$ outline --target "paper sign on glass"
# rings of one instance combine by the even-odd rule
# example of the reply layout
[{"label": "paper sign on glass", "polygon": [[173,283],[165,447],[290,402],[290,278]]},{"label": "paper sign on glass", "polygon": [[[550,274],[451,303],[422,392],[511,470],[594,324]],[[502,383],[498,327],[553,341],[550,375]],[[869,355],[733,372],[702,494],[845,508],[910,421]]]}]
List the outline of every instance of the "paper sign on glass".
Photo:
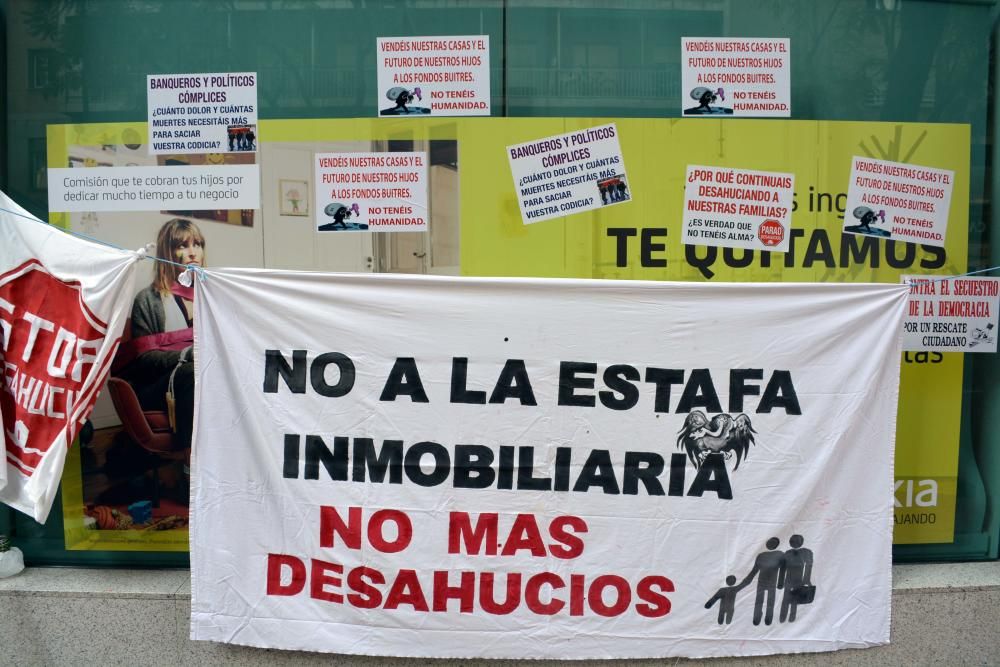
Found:
[{"label": "paper sign on glass", "polygon": [[257,74],[253,72],[227,73],[216,73],[147,75],[148,122],[150,154],[174,154],[252,152],[257,151]]},{"label": "paper sign on glass", "polygon": [[624,202],[631,200],[631,189],[626,177],[616,124],[614,123],[506,147],[524,224],[528,224]]},{"label": "paper sign on glass", "polygon": [[970,352],[997,352],[998,297],[1000,293],[1000,278],[968,277],[943,278],[939,276],[901,276],[901,282],[911,284],[911,289],[904,325],[903,349],[907,351]]},{"label": "paper sign on glass", "polygon": [[686,116],[789,117],[791,113],[790,82],[790,39],[682,37],[682,62],[681,108]]},{"label": "paper sign on glass", "polygon": [[900,241],[944,247],[955,171],[854,156],[844,219],[844,232],[871,235]]},{"label": "paper sign on glass", "polygon": [[686,172],[683,220],[683,243],[691,245],[697,244],[763,250],[787,251],[789,243],[794,184],[794,174],[689,165]]},{"label": "paper sign on glass", "polygon": [[381,116],[489,116],[490,110],[489,35],[469,36],[411,37],[383,37],[377,39],[377,114]]},{"label": "paper sign on glass", "polygon": [[428,227],[428,162],[426,152],[377,152],[373,153],[324,153],[315,155],[316,209],[317,231],[378,231],[387,232],[410,231],[426,231]]}]

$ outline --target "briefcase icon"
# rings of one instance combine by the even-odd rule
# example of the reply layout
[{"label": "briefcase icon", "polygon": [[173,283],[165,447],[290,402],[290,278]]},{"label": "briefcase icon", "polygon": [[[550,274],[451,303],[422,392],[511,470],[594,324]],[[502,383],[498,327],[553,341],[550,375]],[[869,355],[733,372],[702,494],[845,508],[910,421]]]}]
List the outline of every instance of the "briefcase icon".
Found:
[{"label": "briefcase icon", "polygon": [[789,591],[791,600],[797,604],[808,604],[813,602],[816,590],[816,585],[801,585],[793,588]]}]

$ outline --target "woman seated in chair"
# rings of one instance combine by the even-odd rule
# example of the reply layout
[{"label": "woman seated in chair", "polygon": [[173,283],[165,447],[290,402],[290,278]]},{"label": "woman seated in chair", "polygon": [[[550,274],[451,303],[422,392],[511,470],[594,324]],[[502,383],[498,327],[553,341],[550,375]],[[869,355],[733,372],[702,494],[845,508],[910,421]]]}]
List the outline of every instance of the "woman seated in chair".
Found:
[{"label": "woman seated in chair", "polygon": [[[131,316],[131,339],[123,351],[131,360],[120,375],[131,384],[143,409],[172,412],[171,421],[174,428],[174,443],[179,450],[191,446],[194,394],[193,319],[193,288],[180,285],[177,280],[183,268],[162,262],[156,262],[153,282],[135,296]],[[199,228],[190,220],[175,218],[166,222],[159,231],[156,247],[156,256],[184,265],[205,266],[205,240]]]}]

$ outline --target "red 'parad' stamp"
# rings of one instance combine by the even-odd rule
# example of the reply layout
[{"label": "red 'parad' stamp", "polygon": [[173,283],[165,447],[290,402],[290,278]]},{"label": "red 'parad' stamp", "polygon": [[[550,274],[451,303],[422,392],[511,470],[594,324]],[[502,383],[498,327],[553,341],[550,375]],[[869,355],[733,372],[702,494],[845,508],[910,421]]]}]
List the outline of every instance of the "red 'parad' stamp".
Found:
[{"label": "red 'parad' stamp", "polygon": [[784,227],[776,220],[766,220],[758,227],[758,237],[763,244],[767,246],[775,246],[779,244],[783,241],[785,232]]}]

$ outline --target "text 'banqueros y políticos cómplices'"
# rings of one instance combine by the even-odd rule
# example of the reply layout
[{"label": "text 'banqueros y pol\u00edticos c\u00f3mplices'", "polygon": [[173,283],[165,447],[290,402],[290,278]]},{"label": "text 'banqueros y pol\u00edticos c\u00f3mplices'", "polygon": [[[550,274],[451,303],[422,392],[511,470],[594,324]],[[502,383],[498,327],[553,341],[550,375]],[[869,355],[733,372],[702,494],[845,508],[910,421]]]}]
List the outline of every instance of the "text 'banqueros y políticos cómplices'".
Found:
[{"label": "text 'banqueros y pol\u00edticos c\u00f3mplices'", "polygon": [[[751,368],[729,369],[726,413],[710,369],[638,368],[625,364],[608,365],[600,374],[596,362],[559,361],[556,407],[625,411],[637,407],[642,391],[650,393],[654,412],[686,414],[669,459],[657,451],[627,451],[616,465],[609,450],[555,446],[554,462],[532,445],[490,443],[445,445],[431,440],[408,442],[391,438],[378,443],[362,434],[283,434],[282,478],[307,483],[409,484],[425,488],[449,485],[453,488],[685,497],[715,501],[733,499],[727,464],[737,470],[757,435],[748,415],[782,411],[791,417],[802,413],[790,370]],[[549,516],[532,513],[449,511],[443,552],[458,559],[485,558],[482,570],[466,559],[458,569],[419,570],[408,567],[348,566],[344,563],[287,553],[266,554],[266,595],[273,597],[307,596],[315,601],[366,609],[506,615],[519,609],[538,616],[618,616],[631,613],[650,620],[670,614],[676,581],[660,572],[588,572],[586,567],[571,574],[552,572],[548,566],[523,572],[498,567],[495,560],[527,555],[541,559],[576,560],[586,551],[589,527],[586,517],[564,514]],[[401,509],[321,505],[314,546],[324,549],[373,550],[382,554],[402,554],[411,544],[417,530],[409,513]],[[288,352],[265,350],[263,393],[315,394],[332,399],[344,397],[354,388],[357,372],[353,359],[338,351],[315,354],[299,349]],[[490,389],[469,379],[469,358],[453,357],[448,401],[453,404],[539,406],[524,359],[506,359]],[[431,404],[414,357],[397,357],[388,372],[378,400]],[[688,462],[694,470],[693,479],[687,480]],[[329,384],[327,370],[338,382]]]},{"label": "text 'banqueros y pol\u00edticos c\u00f3mplices'", "polygon": [[[430,487],[446,484],[465,489],[509,489],[560,492],[601,492],[608,494],[699,497],[712,492],[720,499],[733,499],[727,464],[735,456],[734,470],[747,455],[756,433],[746,412],[766,414],[779,409],[790,415],[802,414],[790,371],[750,368],[728,370],[728,401],[725,412],[710,369],[637,368],[626,364],[608,365],[599,376],[596,362],[559,361],[557,406],[625,411],[637,406],[642,390],[652,394],[654,413],[686,414],[676,439],[677,452],[668,455],[655,451],[626,451],[622,462],[613,463],[611,450],[556,447],[551,475],[538,474],[546,455],[534,444],[456,444],[449,447],[429,439],[375,441],[362,433],[284,434],[282,476],[292,479],[369,483],[408,484]],[[279,350],[265,350],[263,393],[317,394],[331,399],[345,396],[355,387],[356,369],[352,358],[336,351],[313,355],[302,349],[287,354]],[[539,406],[524,359],[507,359],[498,371],[491,390],[470,388],[468,357],[454,357],[451,364],[449,403],[456,404],[502,405],[510,401],[521,406]],[[397,357],[387,375],[379,399],[383,402],[406,401],[417,404],[430,402],[421,373],[414,357]],[[327,383],[327,368],[339,379],[333,385]],[[695,470],[692,479],[687,477],[688,461]],[[604,388],[595,388],[600,377]]]}]

